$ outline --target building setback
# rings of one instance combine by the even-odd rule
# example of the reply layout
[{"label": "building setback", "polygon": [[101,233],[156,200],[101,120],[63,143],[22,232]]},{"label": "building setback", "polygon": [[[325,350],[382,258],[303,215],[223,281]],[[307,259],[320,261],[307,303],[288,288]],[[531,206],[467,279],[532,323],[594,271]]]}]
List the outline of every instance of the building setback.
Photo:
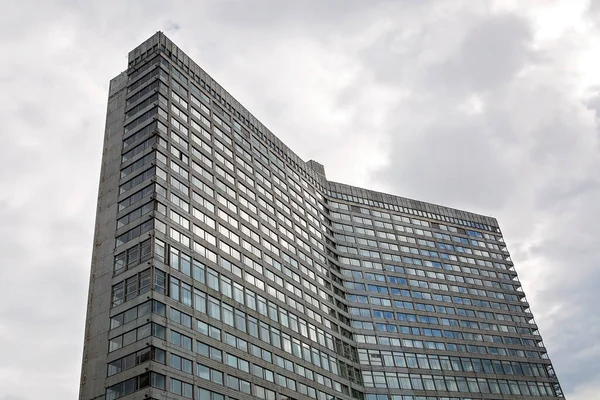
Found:
[{"label": "building setback", "polygon": [[467,400],[564,398],[495,218],[480,215],[328,181],[322,164],[302,161],[160,31],[130,53],[127,71],[111,80],[95,230],[81,379],[80,400],[159,399],[242,400],[246,399],[391,400]]}]

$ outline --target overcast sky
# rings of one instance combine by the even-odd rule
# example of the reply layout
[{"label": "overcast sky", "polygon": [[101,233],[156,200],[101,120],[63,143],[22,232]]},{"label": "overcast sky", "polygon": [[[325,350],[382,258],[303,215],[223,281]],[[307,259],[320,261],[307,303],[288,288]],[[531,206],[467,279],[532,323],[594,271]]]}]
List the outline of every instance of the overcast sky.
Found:
[{"label": "overcast sky", "polygon": [[569,400],[600,400],[600,318],[598,292],[600,281],[600,154],[598,130],[600,103],[600,3],[580,0],[434,1],[421,0],[207,1],[112,1],[0,0],[0,259],[0,400],[73,399],[77,396],[95,212],[109,80],[127,67],[127,52],[161,29],[304,160],[315,159],[325,165],[328,179],[494,216],[498,218],[559,378]]}]

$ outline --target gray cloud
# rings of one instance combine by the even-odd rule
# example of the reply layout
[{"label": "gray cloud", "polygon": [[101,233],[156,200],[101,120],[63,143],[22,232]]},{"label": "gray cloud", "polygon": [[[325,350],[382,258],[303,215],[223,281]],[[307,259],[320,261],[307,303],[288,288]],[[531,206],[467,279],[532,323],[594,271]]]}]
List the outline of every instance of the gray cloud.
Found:
[{"label": "gray cloud", "polygon": [[[538,14],[537,7],[554,7],[561,2],[544,2],[527,8],[460,1],[332,1],[284,2],[204,1],[193,7],[188,2],[26,1],[5,5],[0,16],[0,45],[11,58],[0,66],[0,138],[4,146],[0,147],[0,294],[0,338],[6,350],[0,364],[0,396],[3,400],[76,398],[78,386],[94,218],[108,81],[126,67],[126,52],[161,28],[301,157],[319,159],[331,179],[498,216],[560,380],[570,400],[598,399],[600,349],[590,337],[600,337],[594,294],[600,279],[597,265],[599,228],[598,153],[598,82],[586,82],[573,66],[587,44],[599,38],[595,27],[580,34],[574,29],[551,41],[539,42],[532,16]],[[594,23],[594,7],[583,17]]]},{"label": "gray cloud", "polygon": [[498,88],[514,79],[515,75],[528,63],[532,61],[534,54],[531,48],[532,34],[528,21],[512,14],[501,14],[481,18],[466,34],[460,45],[447,60],[430,68],[426,77],[438,90],[442,88],[451,90],[458,89],[464,93],[475,92],[485,92]]}]

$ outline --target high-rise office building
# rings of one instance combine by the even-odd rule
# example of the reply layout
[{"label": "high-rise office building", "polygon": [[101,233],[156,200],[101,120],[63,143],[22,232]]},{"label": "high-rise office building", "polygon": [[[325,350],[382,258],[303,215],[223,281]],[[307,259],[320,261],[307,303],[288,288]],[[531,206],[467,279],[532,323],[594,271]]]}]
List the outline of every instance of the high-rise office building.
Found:
[{"label": "high-rise office building", "polygon": [[130,53],[128,69],[112,80],[110,85],[85,334],[80,399],[158,399],[241,400],[247,399],[390,400],[528,399],[564,398],[495,218],[480,215],[328,181],[322,164],[302,161],[162,33],[157,33]]}]

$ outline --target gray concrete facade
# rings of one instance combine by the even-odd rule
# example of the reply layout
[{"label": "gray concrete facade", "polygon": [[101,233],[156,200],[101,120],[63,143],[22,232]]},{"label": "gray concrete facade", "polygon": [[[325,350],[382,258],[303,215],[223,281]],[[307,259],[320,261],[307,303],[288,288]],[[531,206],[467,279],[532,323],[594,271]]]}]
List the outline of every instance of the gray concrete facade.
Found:
[{"label": "gray concrete facade", "polygon": [[109,315],[111,303],[111,288],[114,258],[113,254],[116,219],[116,203],[118,191],[123,124],[123,113],[125,102],[125,91],[127,80],[127,73],[122,73],[110,81],[104,144],[99,189],[93,248],[84,343],[80,399],[87,399],[104,398],[107,357],[109,322]]},{"label": "gray concrete facade", "polygon": [[327,181],[324,165],[312,160],[305,163],[160,31],[129,53],[128,70],[111,80],[93,251],[79,400],[110,399],[191,399],[210,400],[275,399],[362,400],[482,400],[564,398],[495,218]]}]

